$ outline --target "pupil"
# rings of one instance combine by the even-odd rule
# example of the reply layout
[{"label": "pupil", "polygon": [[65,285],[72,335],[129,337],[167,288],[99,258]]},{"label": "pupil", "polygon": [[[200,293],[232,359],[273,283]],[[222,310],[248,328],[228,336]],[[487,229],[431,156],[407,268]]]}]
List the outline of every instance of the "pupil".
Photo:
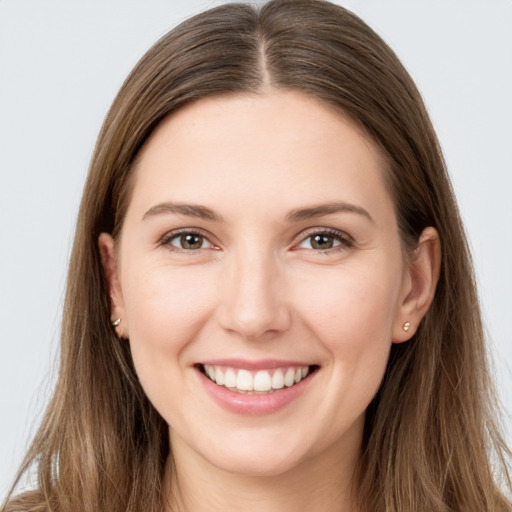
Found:
[{"label": "pupil", "polygon": [[188,235],[183,235],[181,238],[182,247],[185,249],[197,249],[201,247],[202,245],[202,237],[198,235],[192,234],[186,234]]},{"label": "pupil", "polygon": [[313,248],[318,249],[327,249],[332,248],[333,244],[333,240],[331,236],[323,235],[314,235],[313,237],[312,244]]}]

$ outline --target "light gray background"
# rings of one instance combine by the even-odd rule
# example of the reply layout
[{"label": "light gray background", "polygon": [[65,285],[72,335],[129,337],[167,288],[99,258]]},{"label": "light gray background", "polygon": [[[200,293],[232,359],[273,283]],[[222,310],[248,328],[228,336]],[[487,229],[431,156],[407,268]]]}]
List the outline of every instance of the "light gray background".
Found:
[{"label": "light gray background", "polygon": [[[0,419],[0,502],[20,460],[22,453],[39,420],[52,383],[67,260],[81,189],[96,137],[105,114],[125,76],[148,47],[167,30],[190,15],[222,2],[198,0],[0,0]],[[512,0],[342,0],[338,2],[357,12],[388,41],[408,68],[424,96],[443,147],[473,249],[484,312],[496,366],[501,397],[507,411],[505,422],[511,442],[512,378]]]}]

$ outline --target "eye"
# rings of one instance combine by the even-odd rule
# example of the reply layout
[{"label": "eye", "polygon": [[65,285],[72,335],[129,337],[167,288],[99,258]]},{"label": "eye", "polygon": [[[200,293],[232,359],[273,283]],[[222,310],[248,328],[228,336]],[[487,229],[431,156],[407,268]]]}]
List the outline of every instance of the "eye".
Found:
[{"label": "eye", "polygon": [[183,231],[178,233],[172,233],[167,236],[161,241],[161,245],[166,246],[171,250],[184,251],[196,251],[202,249],[209,249],[215,247],[205,236],[199,233],[191,231]]},{"label": "eye", "polygon": [[327,252],[327,251],[351,247],[353,243],[352,239],[347,235],[336,230],[325,230],[321,231],[317,231],[310,234],[300,243],[295,247],[302,249],[307,249]]}]

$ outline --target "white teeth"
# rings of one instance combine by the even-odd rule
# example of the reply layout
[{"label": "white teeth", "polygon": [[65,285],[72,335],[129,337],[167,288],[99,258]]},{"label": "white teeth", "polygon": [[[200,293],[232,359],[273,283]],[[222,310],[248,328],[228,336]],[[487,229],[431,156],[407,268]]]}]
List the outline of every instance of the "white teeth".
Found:
[{"label": "white teeth", "polygon": [[286,374],[284,377],[284,383],[287,387],[291,387],[295,382],[295,372],[291,367],[286,373]]},{"label": "white teeth", "polygon": [[231,369],[230,368],[225,372],[224,379],[224,383],[226,387],[234,388],[237,387],[237,376],[235,372]]},{"label": "white teeth", "polygon": [[[254,390],[253,384],[253,380],[252,376],[250,372],[246,370],[239,370],[237,378],[237,383],[236,387],[240,390],[246,391],[250,391]],[[218,380],[216,384],[219,384]]]},{"label": "white teeth", "polygon": [[253,393],[267,393],[297,384],[309,374],[309,366],[298,367],[278,368],[274,370],[260,370],[255,373],[244,369],[238,369],[204,364],[204,373],[214,382],[219,385],[224,386],[233,391]]},{"label": "white teeth", "polygon": [[256,374],[254,378],[254,391],[267,391],[272,389],[272,380],[270,375],[268,371],[264,371],[260,370]]},{"label": "white teeth", "polygon": [[274,373],[272,377],[272,388],[275,389],[282,389],[284,386],[284,379],[283,372],[279,369],[274,372]]},{"label": "white teeth", "polygon": [[219,367],[216,367],[215,372],[215,380],[217,384],[222,385],[224,384],[224,375],[222,371]]}]

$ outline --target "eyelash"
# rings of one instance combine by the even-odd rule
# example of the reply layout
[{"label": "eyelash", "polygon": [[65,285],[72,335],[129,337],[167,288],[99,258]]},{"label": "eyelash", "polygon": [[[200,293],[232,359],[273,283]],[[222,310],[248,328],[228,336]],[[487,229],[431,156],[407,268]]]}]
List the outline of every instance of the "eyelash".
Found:
[{"label": "eyelash", "polygon": [[[299,243],[294,245],[294,250],[300,250],[299,246],[316,235],[322,235],[339,242],[339,244],[327,249],[321,249],[305,248],[314,252],[324,254],[330,254],[334,252],[341,251],[353,247],[354,241],[350,236],[343,232],[330,228],[317,228],[306,232],[306,236],[303,235]],[[199,237],[211,244],[211,248],[218,249],[203,232],[193,229],[182,229],[184,230],[174,231],[167,234],[162,238],[158,245],[165,247],[169,250],[174,252],[191,253],[196,252],[201,249],[187,249],[174,246],[171,242],[176,239],[187,235],[191,235]]]},{"label": "eyelash", "polygon": [[316,228],[306,232],[306,236],[302,237],[300,243],[295,245],[296,247],[317,235],[322,235],[337,240],[339,244],[327,249],[307,249],[323,254],[330,254],[334,252],[345,250],[354,246],[354,240],[350,236],[343,232],[332,228]]},{"label": "eyelash", "polygon": [[175,252],[192,253],[197,251],[199,249],[186,249],[174,246],[170,243],[175,239],[188,235],[200,237],[204,240],[208,241],[213,247],[216,247],[208,238],[205,234],[198,230],[192,229],[184,229],[182,230],[174,231],[167,234],[162,238],[158,245],[166,247],[169,250]]}]

